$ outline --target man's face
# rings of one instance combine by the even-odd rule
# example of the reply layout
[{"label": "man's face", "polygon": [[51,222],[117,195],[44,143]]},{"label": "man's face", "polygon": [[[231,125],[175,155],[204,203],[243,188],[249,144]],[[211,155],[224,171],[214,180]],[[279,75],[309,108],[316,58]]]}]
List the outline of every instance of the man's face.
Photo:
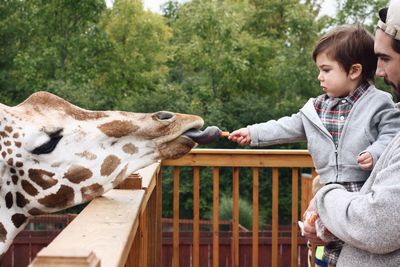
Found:
[{"label": "man's face", "polygon": [[400,96],[400,54],[393,50],[392,45],[392,37],[391,37],[381,30],[377,28],[375,35],[375,42],[374,49],[378,59],[377,67],[376,71],[376,75],[384,78],[385,82],[392,87],[393,92],[396,96],[396,97]]}]

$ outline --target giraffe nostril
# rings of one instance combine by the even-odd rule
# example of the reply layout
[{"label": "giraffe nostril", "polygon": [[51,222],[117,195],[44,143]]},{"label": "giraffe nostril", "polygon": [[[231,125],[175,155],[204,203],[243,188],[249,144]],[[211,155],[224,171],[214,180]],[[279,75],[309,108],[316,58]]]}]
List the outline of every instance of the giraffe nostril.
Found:
[{"label": "giraffe nostril", "polygon": [[168,120],[174,117],[174,114],[170,112],[166,111],[162,111],[155,113],[154,116],[156,118],[159,120]]}]

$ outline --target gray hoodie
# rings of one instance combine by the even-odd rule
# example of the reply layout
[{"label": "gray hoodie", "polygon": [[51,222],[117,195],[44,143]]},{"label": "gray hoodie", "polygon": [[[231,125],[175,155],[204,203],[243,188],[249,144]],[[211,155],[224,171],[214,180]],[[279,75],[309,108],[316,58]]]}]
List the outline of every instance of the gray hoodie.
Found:
[{"label": "gray hoodie", "polygon": [[343,127],[337,148],[332,137],[321,121],[314,107],[312,98],[301,108],[299,112],[289,117],[284,117],[278,120],[272,120],[262,123],[247,126],[250,133],[252,146],[265,146],[277,144],[306,141],[317,172],[320,176],[320,182],[324,184],[332,182],[364,182],[370,174],[370,171],[364,171],[357,164],[357,156],[361,153],[367,151],[371,153],[375,164],[387,145],[400,129],[400,111],[394,108],[394,103],[390,94],[377,89],[372,84],[361,97],[355,103]]},{"label": "gray hoodie", "polygon": [[400,266],[400,143],[400,134],[398,134],[387,147],[360,192],[348,192],[341,186],[336,184],[324,186],[315,196],[315,206],[322,222],[336,236],[345,242],[338,261],[337,266],[361,266],[365,267],[390,266],[396,267]]}]

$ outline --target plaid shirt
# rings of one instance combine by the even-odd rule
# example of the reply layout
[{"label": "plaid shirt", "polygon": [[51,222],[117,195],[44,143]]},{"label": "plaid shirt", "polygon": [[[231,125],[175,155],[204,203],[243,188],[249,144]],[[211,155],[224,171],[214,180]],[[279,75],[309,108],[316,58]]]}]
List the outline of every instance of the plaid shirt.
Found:
[{"label": "plaid shirt", "polygon": [[314,101],[314,105],[315,109],[323,124],[331,135],[335,144],[337,145],[344,125],[347,118],[354,104],[364,93],[368,88],[370,84],[363,84],[353,91],[352,94],[342,98],[331,98],[326,94],[321,95],[317,97]]}]

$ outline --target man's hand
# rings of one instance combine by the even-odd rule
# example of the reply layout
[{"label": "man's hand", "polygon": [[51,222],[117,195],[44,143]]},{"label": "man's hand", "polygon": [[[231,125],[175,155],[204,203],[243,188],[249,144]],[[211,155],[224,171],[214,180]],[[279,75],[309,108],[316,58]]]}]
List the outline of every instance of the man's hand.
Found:
[{"label": "man's hand", "polygon": [[229,140],[236,142],[241,145],[245,145],[250,144],[251,140],[250,134],[248,129],[246,128],[242,128],[232,132],[228,137]]},{"label": "man's hand", "polygon": [[373,159],[372,155],[368,152],[365,152],[360,155],[358,155],[357,160],[358,165],[359,165],[362,170],[371,170],[373,166]]},{"label": "man's hand", "polygon": [[305,237],[309,240],[317,245],[324,245],[328,243],[323,241],[317,236],[317,234],[315,221],[314,219],[310,220],[305,219],[305,215],[308,214],[317,214],[315,209],[314,206],[314,199],[312,199],[308,207],[303,216],[304,217],[303,224],[303,232]]}]

